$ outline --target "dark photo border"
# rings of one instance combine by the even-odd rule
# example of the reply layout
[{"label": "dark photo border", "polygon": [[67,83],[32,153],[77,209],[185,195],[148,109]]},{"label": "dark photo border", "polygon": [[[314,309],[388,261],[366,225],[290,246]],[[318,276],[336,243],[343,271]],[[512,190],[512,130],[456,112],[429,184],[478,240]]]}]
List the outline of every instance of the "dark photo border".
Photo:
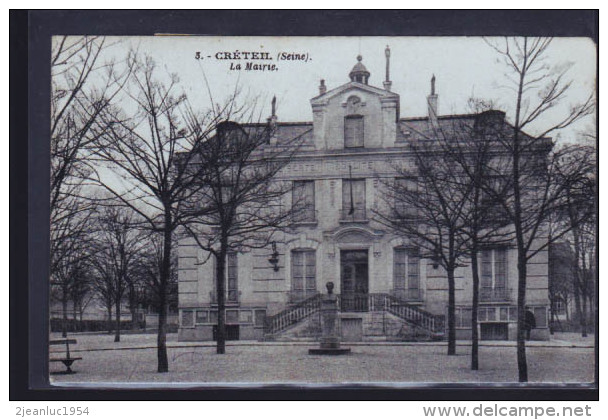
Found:
[{"label": "dark photo border", "polygon": [[263,36],[488,36],[512,35],[588,37],[598,44],[599,14],[598,10],[441,10],[357,11],[347,10],[301,11],[233,10],[225,11],[155,10],[136,11],[71,10],[67,11],[11,11],[10,16],[10,353],[10,400],[300,400],[598,400],[598,336],[596,332],[596,381],[593,387],[561,385],[530,385],[500,387],[463,385],[438,385],[404,389],[360,386],[312,388],[292,386],[248,388],[93,389],[50,387],[47,376],[48,308],[49,172],[50,47],[52,35],[151,35],[161,33],[202,35]]}]

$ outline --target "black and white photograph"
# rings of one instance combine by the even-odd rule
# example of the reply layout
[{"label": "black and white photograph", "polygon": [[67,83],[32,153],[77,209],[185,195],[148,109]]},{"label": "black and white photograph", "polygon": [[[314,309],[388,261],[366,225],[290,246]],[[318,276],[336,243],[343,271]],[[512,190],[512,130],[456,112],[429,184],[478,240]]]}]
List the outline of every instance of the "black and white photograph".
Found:
[{"label": "black and white photograph", "polygon": [[48,377],[53,387],[214,386],[308,385],[371,385],[409,388],[433,384],[479,385],[530,384],[591,386],[596,382],[597,275],[597,46],[592,39],[580,37],[276,36],[138,36],[53,35],[50,45],[50,245],[48,275]]}]

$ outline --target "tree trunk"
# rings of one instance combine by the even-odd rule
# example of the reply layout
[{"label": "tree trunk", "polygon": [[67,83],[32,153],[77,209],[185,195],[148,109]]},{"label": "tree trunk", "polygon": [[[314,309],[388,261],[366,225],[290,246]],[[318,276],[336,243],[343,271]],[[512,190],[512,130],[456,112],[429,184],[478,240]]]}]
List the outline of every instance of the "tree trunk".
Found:
[{"label": "tree trunk", "polygon": [[222,238],[219,252],[216,257],[216,286],[218,310],[217,341],[217,348],[216,350],[217,354],[225,354],[225,289],[225,266],[227,251],[227,241]]},{"label": "tree trunk", "polygon": [[455,324],[455,277],[454,273],[455,269],[452,267],[447,270],[448,280],[448,355],[456,355],[456,347]]},{"label": "tree trunk", "polygon": [[131,330],[136,330],[138,327],[137,310],[137,306],[134,288],[131,284],[129,287],[129,301],[131,317]]},{"label": "tree trunk", "polygon": [[106,333],[111,334],[112,332],[112,303],[110,302],[109,301],[107,305],[108,317],[108,332]]},{"label": "tree trunk", "polygon": [[525,257],[518,249],[518,288],[517,307],[518,311],[517,330],[517,357],[519,382],[528,382],[528,376],[525,339],[525,313],[526,283],[527,269]]},{"label": "tree trunk", "polygon": [[584,294],[581,296],[582,300],[581,323],[581,331],[582,337],[586,337],[588,336],[587,329],[587,300],[585,296],[586,293],[582,293]]},{"label": "tree trunk", "polygon": [[64,286],[62,292],[63,290],[62,299],[62,310],[63,314],[62,315],[63,319],[62,326],[62,337],[66,338],[67,336],[67,328],[68,320],[67,316],[68,308],[67,310],[68,302],[68,298],[67,287]]},{"label": "tree trunk", "polygon": [[582,314],[581,297],[579,285],[578,280],[575,280],[574,283],[573,287],[574,291],[575,313],[575,317],[574,321],[579,323],[581,327],[581,333],[582,331]]},{"label": "tree trunk", "polygon": [[157,344],[157,356],[158,360],[157,371],[160,373],[168,372],[168,358],[166,344],[167,303],[167,291],[169,280],[171,264],[172,231],[171,227],[172,223],[171,216],[167,205],[164,218],[163,259],[160,276],[159,305]]},{"label": "tree trunk", "polygon": [[554,300],[555,300],[554,296],[550,295],[550,316],[549,327],[550,335],[554,335],[555,311],[555,307]]},{"label": "tree trunk", "polygon": [[478,316],[479,296],[479,276],[477,252],[477,246],[474,240],[471,251],[471,261],[473,285],[472,286],[473,290],[472,301],[471,326],[472,335],[471,354],[471,370],[479,370],[479,358],[478,354],[479,350]]},{"label": "tree trunk", "polygon": [[120,328],[121,316],[120,299],[117,299],[116,303],[115,304],[116,309],[115,312],[116,322],[115,333],[114,342],[120,342]]}]

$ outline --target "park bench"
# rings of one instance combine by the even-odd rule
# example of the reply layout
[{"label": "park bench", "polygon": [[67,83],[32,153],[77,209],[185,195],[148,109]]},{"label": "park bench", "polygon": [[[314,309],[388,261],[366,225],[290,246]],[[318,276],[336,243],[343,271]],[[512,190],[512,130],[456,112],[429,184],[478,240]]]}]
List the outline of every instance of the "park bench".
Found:
[{"label": "park bench", "polygon": [[48,345],[52,346],[65,345],[65,356],[63,357],[50,357],[50,362],[62,362],[66,366],[67,370],[62,373],[69,374],[74,373],[71,368],[74,361],[83,359],[80,357],[74,357],[70,355],[70,344],[75,344],[78,342],[74,339],[58,339],[56,340],[50,340]]}]

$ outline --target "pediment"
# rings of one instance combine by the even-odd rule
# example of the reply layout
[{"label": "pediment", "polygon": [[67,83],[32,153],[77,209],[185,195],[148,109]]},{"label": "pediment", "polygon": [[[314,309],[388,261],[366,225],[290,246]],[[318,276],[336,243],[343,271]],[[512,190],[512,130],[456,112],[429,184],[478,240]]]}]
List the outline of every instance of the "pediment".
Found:
[{"label": "pediment", "polygon": [[311,105],[317,105],[324,104],[333,98],[346,92],[351,92],[354,94],[361,91],[369,93],[379,97],[399,99],[399,95],[376,87],[356,82],[349,82],[334,89],[330,90],[323,94],[311,99]]},{"label": "pediment", "polygon": [[330,233],[326,233],[326,239],[330,237],[337,243],[341,243],[345,244],[352,243],[371,243],[383,236],[383,232],[370,229],[365,227],[357,226],[349,226],[340,228],[335,231]]}]

